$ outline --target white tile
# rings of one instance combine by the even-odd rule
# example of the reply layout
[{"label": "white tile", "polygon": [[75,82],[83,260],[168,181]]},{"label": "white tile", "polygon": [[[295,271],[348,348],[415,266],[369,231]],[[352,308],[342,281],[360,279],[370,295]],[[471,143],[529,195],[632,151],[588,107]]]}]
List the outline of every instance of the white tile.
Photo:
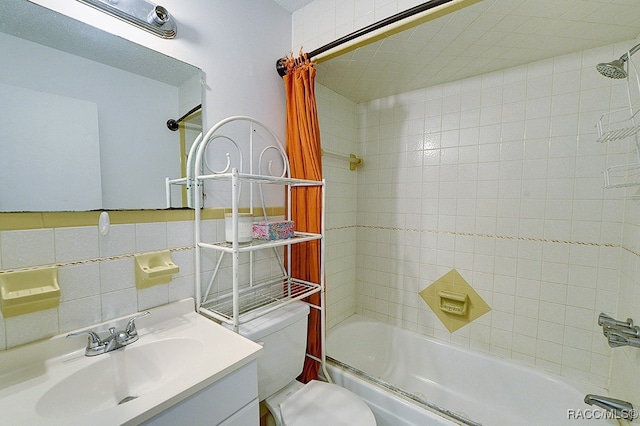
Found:
[{"label": "white tile", "polygon": [[[564,304],[542,301],[540,301],[539,308],[539,317],[541,321],[543,321],[548,328],[551,327],[547,324],[551,323],[563,326],[565,319],[566,314],[566,309]],[[538,336],[540,338],[549,340],[549,337],[543,336],[540,332]]]},{"label": "white tile", "polygon": [[138,291],[138,311],[142,311],[148,309],[154,308],[169,303],[169,284],[162,284],[143,289]]},{"label": "white tile", "polygon": [[167,222],[158,222],[156,223],[141,223],[135,224],[136,250],[138,252],[143,252],[163,250],[167,247]]},{"label": "white tile", "polygon": [[5,325],[5,321],[2,317],[2,315],[0,315],[0,350],[4,350],[7,349],[7,340],[6,335],[7,329]]},{"label": "white tile", "polygon": [[0,240],[2,267],[4,269],[18,268],[32,266],[46,265],[55,263],[55,251],[54,234],[52,229],[38,229],[34,230],[6,231],[1,232],[2,236]]},{"label": "white tile", "polygon": [[567,305],[577,307],[595,309],[596,294],[596,290],[592,288],[588,288],[575,286],[569,286],[567,289]]},{"label": "white tile", "polygon": [[64,262],[99,258],[98,235],[98,229],[94,226],[89,227],[81,227],[59,228],[54,229],[55,249],[57,262]]},{"label": "white tile", "polygon": [[558,344],[562,344],[564,340],[564,326],[558,323],[550,321],[540,320],[538,323],[538,339],[541,340]]},{"label": "white tile", "polygon": [[194,242],[194,225],[192,221],[175,221],[171,222],[167,222],[167,246],[170,248],[193,246]]},{"label": "white tile", "polygon": [[556,364],[558,367],[562,361],[562,351],[563,345],[538,339],[537,344],[536,355],[537,359],[543,361],[543,365],[550,366],[544,362],[544,361]]},{"label": "white tile", "polygon": [[126,225],[111,225],[108,235],[99,237],[100,249],[100,256],[104,257],[120,255],[135,252],[135,226],[130,224]]},{"label": "white tile", "polygon": [[118,290],[131,289],[135,289],[135,277],[134,260],[132,256],[127,258],[100,262],[100,273],[101,291],[103,294]]},{"label": "white tile", "polygon": [[84,298],[79,298],[66,302],[61,302],[58,309],[59,313],[59,324],[60,332],[66,332],[82,328],[102,322],[102,312],[100,295]]},{"label": "white tile", "polygon": [[138,312],[138,300],[136,288],[132,288],[102,294],[101,300],[102,314],[102,321],[108,321],[116,318]]},{"label": "white tile", "polygon": [[593,325],[597,323],[595,312],[592,310],[579,307],[567,306],[566,311],[566,324],[569,326],[589,330],[593,329]]},{"label": "white tile", "polygon": [[92,296],[99,296],[100,292],[100,268],[99,263],[94,262],[77,265],[60,267],[58,273],[58,281],[61,291],[61,302],[69,301],[77,299],[83,299]]},{"label": "white tile", "polygon": [[[524,340],[530,344],[535,345],[534,339],[538,336],[538,325],[539,321],[534,318],[530,318],[522,316],[514,316],[514,325],[513,329],[514,335],[514,341],[516,340],[516,336],[526,337],[530,338]],[[530,352],[523,352],[521,348],[519,351],[524,353],[528,353],[533,355],[535,352],[534,348],[529,347]]]},{"label": "white tile", "polygon": [[58,309],[49,309],[47,310],[6,318],[5,320],[7,348],[11,348],[23,344],[38,340],[58,334]]}]

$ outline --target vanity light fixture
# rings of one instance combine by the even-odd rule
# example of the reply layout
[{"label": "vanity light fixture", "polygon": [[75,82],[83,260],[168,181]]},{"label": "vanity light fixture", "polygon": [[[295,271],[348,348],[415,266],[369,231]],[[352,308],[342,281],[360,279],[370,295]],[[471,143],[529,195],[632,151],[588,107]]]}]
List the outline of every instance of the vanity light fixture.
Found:
[{"label": "vanity light fixture", "polygon": [[160,37],[168,39],[176,37],[177,27],[173,18],[165,8],[145,0],[77,0],[82,3],[86,4],[152,33]]}]

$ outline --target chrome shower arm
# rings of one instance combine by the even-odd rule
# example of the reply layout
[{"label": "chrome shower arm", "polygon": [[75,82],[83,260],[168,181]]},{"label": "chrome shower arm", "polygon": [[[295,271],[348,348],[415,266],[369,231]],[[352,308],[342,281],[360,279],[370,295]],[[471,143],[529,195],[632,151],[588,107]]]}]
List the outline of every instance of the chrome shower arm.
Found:
[{"label": "chrome shower arm", "polygon": [[620,57],[620,60],[625,61],[629,60],[630,57],[638,51],[640,50],[640,43],[638,43],[638,44],[634,46],[626,52]]}]

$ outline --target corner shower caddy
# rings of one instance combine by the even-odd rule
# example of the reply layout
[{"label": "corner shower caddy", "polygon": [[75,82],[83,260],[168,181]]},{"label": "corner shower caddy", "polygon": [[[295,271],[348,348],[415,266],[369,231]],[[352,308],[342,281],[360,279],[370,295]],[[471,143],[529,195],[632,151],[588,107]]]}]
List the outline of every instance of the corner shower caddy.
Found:
[{"label": "corner shower caddy", "polygon": [[[597,123],[598,137],[597,142],[602,143],[618,142],[628,140],[632,141],[632,151],[628,153],[632,158],[628,163],[608,166],[603,173],[604,177],[604,187],[608,189],[632,187],[640,185],[640,141],[639,137],[640,127],[640,85],[640,78],[633,62],[629,58],[628,63],[628,71],[626,79],[626,85],[628,101],[628,107],[612,110],[602,115]],[[631,69],[635,78],[635,86],[632,82]],[[631,90],[635,89],[635,100]]]},{"label": "corner shower caddy", "polygon": [[[197,139],[189,152],[187,177],[183,179],[169,180],[167,184],[186,184],[192,196],[195,217],[194,224],[196,275],[195,283],[196,307],[200,313],[219,322],[227,324],[238,333],[239,325],[266,314],[294,301],[302,299],[319,292],[321,301],[318,306],[310,304],[312,308],[319,309],[323,337],[325,332],[325,315],[323,307],[324,289],[324,207],[321,213],[321,228],[319,234],[298,232],[292,238],[268,241],[257,240],[244,244],[238,243],[238,219],[241,185],[245,183],[249,186],[249,194],[248,211],[254,214],[254,188],[257,184],[264,220],[268,220],[262,185],[278,185],[286,189],[286,215],[291,218],[292,189],[296,187],[321,187],[322,207],[325,201],[325,182],[290,178],[288,158],[283,147],[275,133],[263,124],[250,117],[234,116],[221,121],[210,129],[205,136]],[[202,212],[205,184],[208,180],[229,183],[231,194],[232,241],[208,241],[203,237],[202,222]],[[291,245],[320,240],[320,282],[309,282],[291,277]],[[219,138],[229,141],[236,149],[240,168],[231,168],[231,153],[226,153],[226,167],[220,171],[213,170],[208,166],[205,154],[209,144]],[[279,272],[265,279],[256,280],[254,265],[256,260],[254,255],[257,251],[273,249]],[[210,293],[213,283],[220,275],[220,268],[225,255],[230,255],[232,260],[231,289],[211,297]],[[202,251],[209,251],[218,255],[216,265],[206,290],[202,291],[203,278]],[[262,129],[269,137],[269,144],[263,148],[254,160],[256,129]],[[240,283],[240,253],[249,253],[248,267],[249,271],[248,283]],[[275,151],[282,162],[282,174],[275,177],[272,172],[273,160],[267,162],[265,154]],[[242,136],[230,136],[225,131],[232,122],[246,125],[247,133]],[[249,160],[248,170],[243,172],[243,154],[248,154]],[[282,259],[283,250],[287,251],[286,263]],[[268,173],[262,173],[263,165]]]}]

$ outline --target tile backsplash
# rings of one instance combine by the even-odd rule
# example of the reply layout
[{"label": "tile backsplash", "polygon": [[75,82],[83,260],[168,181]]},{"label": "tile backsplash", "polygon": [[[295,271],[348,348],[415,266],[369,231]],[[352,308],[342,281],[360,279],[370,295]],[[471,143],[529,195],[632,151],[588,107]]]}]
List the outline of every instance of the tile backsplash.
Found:
[{"label": "tile backsplash", "polygon": [[[193,221],[160,222],[112,225],[106,237],[100,234],[97,226],[89,226],[0,231],[0,272],[49,265],[58,265],[58,279],[61,290],[61,301],[58,308],[9,318],[0,318],[0,349],[6,349],[46,337],[91,325],[189,297],[194,295]],[[180,272],[174,276],[172,282],[141,290],[135,289],[134,254],[169,249],[174,262],[180,267]],[[224,227],[223,220],[209,220],[204,223],[207,234],[214,238]]]}]

